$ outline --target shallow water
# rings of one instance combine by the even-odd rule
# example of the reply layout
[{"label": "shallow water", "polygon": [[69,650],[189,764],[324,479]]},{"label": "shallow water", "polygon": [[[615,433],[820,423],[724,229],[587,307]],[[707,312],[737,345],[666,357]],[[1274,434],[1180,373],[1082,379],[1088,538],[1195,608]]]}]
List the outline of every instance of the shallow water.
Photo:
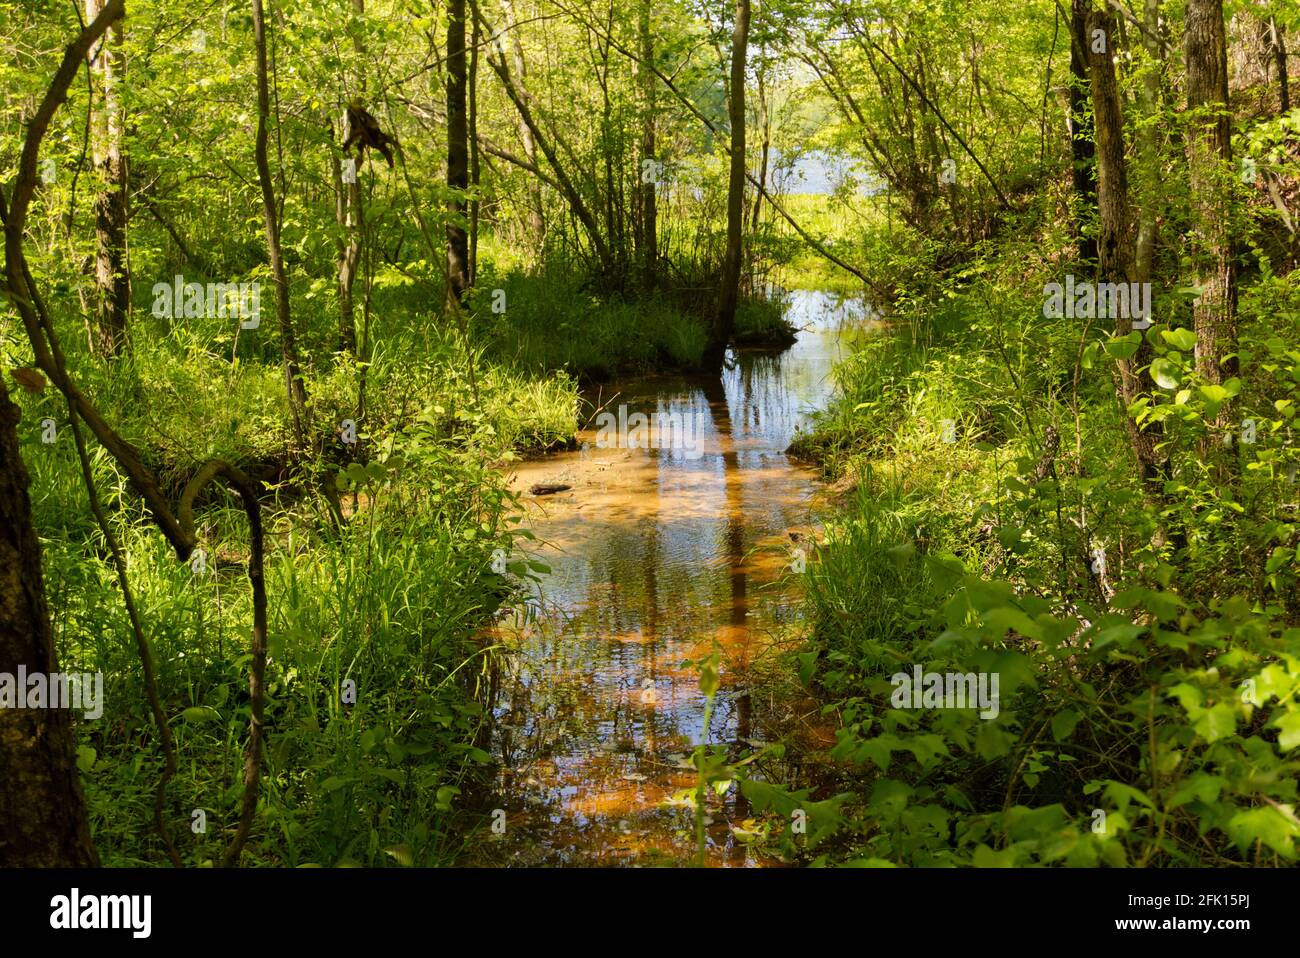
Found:
[{"label": "shallow water", "polygon": [[[696,852],[691,809],[664,803],[696,782],[687,758],[695,743],[754,742],[761,736],[750,691],[752,666],[766,649],[799,636],[789,569],[818,487],[813,472],[789,460],[784,451],[812,410],[823,406],[831,390],[830,370],[843,351],[843,331],[871,322],[861,304],[818,292],[796,291],[787,314],[802,330],[795,345],[779,355],[741,352],[719,380],[656,377],[616,384],[588,397],[634,427],[633,413],[680,416],[685,431],[601,433],[596,421],[578,435],[582,448],[519,465],[511,481],[528,502],[537,558],[551,566],[533,600],[497,628],[497,640],[511,649],[501,676],[493,746],[501,766],[494,802],[506,812],[505,834],[486,836],[478,859],[484,864],[538,865],[657,864],[690,862]],[[730,831],[749,811],[735,788],[709,812],[707,861],[718,866],[764,864]],[[722,654],[721,687],[706,737],[697,670],[682,663],[707,656],[716,643]],[[569,491],[538,497],[526,492],[535,483],[568,483]],[[632,439],[658,448],[627,448]]]}]

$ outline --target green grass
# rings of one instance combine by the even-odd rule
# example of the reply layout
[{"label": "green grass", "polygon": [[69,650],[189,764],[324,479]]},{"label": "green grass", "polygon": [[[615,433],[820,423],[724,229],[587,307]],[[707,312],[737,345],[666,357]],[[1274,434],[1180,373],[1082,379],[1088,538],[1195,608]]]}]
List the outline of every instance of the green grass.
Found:
[{"label": "green grass", "polygon": [[[605,381],[617,375],[663,368],[692,368],[699,363],[707,342],[707,330],[702,320],[682,312],[666,300],[623,302],[602,298],[585,290],[578,278],[550,275],[536,276],[515,272],[481,281],[475,333],[487,343],[487,354],[492,360],[532,372],[563,370],[582,380]],[[504,312],[492,312],[493,290],[504,290]]]}]

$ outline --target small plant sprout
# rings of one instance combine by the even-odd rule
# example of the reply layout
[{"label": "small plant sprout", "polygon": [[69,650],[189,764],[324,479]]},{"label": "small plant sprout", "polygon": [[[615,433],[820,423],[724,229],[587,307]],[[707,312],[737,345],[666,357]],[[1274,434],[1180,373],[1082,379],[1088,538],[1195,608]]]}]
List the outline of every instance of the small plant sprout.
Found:
[{"label": "small plant sprout", "polygon": [[941,170],[939,178],[941,184],[946,185],[952,185],[956,183],[956,160],[950,158],[944,158],[941,164]]},{"label": "small plant sprout", "polygon": [[507,824],[507,816],[505,810],[500,808],[494,808],[491,813],[491,823],[490,828],[493,835],[500,836],[506,834]]},{"label": "small plant sprout", "polygon": [[806,554],[802,547],[796,547],[793,551],[790,566],[791,571],[798,574],[806,573]]},{"label": "small plant sprout", "polygon": [[342,442],[346,445],[355,445],[357,442],[356,422],[351,419],[343,419],[340,424],[339,434]]},{"label": "small plant sprout", "polygon": [[498,315],[506,313],[506,292],[503,288],[492,289],[491,300],[491,312]]},{"label": "small plant sprout", "polygon": [[953,444],[957,441],[955,420],[951,419],[944,419],[940,421],[941,433],[941,441],[946,444]]},{"label": "small plant sprout", "polygon": [[498,548],[493,551],[490,566],[492,572],[498,575],[504,575],[507,570],[507,556],[504,550]]},{"label": "small plant sprout", "polygon": [[357,701],[357,685],[354,679],[349,678],[342,680],[340,688],[340,702],[344,705],[355,705]]},{"label": "small plant sprout", "polygon": [[205,549],[199,547],[194,550],[190,558],[189,564],[192,574],[201,575],[207,573],[207,554]]},{"label": "small plant sprout", "polygon": [[191,831],[195,834],[205,834],[207,822],[205,809],[197,808],[192,811],[191,816],[192,820],[191,825]]},{"label": "small plant sprout", "polygon": [[48,445],[56,442],[57,430],[55,421],[51,418],[45,418],[41,420],[41,442]]},{"label": "small plant sprout", "polygon": [[1103,809],[1097,808],[1092,810],[1091,815],[1091,829],[1094,834],[1102,835],[1106,835],[1106,813]]}]

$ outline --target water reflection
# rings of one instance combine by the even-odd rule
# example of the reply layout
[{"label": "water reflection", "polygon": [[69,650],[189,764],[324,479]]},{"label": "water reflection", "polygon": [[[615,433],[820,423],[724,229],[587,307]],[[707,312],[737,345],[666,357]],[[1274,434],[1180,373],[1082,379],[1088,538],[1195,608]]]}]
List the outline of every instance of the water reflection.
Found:
[{"label": "water reflection", "polygon": [[[675,792],[695,784],[687,756],[696,742],[748,742],[756,733],[746,671],[770,641],[795,624],[785,570],[790,558],[789,528],[805,522],[816,483],[811,472],[791,462],[783,452],[812,411],[825,404],[843,330],[871,322],[861,303],[838,301],[827,293],[791,293],[790,316],[804,330],[795,345],[780,355],[741,352],[718,379],[655,378],[621,384],[613,401],[635,411],[696,417],[703,455],[678,448],[599,448],[594,428],[581,433],[582,449],[520,466],[511,482],[522,490],[538,482],[567,482],[572,491],[531,500],[532,529],[544,543],[539,556],[551,566],[529,615],[518,614],[500,626],[500,640],[514,648],[502,680],[494,746],[502,765],[494,803],[508,814],[507,833],[487,839],[482,864],[646,864],[687,862],[694,850],[690,810],[664,804]],[[728,826],[750,814],[742,799],[732,793],[708,830],[710,864],[758,864]],[[681,663],[708,654],[715,642],[724,650],[723,687],[707,731],[696,672]]]}]

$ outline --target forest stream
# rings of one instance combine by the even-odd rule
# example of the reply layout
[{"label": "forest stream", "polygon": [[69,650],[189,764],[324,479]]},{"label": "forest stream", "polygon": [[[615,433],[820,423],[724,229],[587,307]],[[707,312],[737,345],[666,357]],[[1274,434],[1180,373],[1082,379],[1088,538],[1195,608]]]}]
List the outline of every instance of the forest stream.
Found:
[{"label": "forest stream", "polygon": [[[498,803],[506,814],[506,829],[485,843],[485,864],[681,864],[695,855],[691,809],[670,799],[696,782],[688,754],[698,742],[758,745],[749,669],[771,642],[796,630],[788,575],[818,491],[816,474],[784,454],[797,430],[831,393],[831,369],[845,348],[844,331],[870,322],[862,303],[815,290],[789,293],[788,319],[801,330],[796,344],[779,354],[741,351],[720,379],[652,377],[606,385],[588,397],[611,413],[679,414],[699,428],[693,448],[608,448],[592,423],[577,435],[581,447],[517,465],[511,482],[528,504],[538,559],[550,566],[531,599],[498,627],[498,640],[511,650],[503,669],[495,726]],[[733,836],[729,823],[745,818],[744,800],[734,786],[726,798],[726,819],[709,824],[707,858],[712,865],[753,866],[763,863]],[[697,668],[682,665],[708,655],[716,643],[722,655],[720,690],[707,734]],[[538,484],[570,487],[554,494],[529,494]]]}]

